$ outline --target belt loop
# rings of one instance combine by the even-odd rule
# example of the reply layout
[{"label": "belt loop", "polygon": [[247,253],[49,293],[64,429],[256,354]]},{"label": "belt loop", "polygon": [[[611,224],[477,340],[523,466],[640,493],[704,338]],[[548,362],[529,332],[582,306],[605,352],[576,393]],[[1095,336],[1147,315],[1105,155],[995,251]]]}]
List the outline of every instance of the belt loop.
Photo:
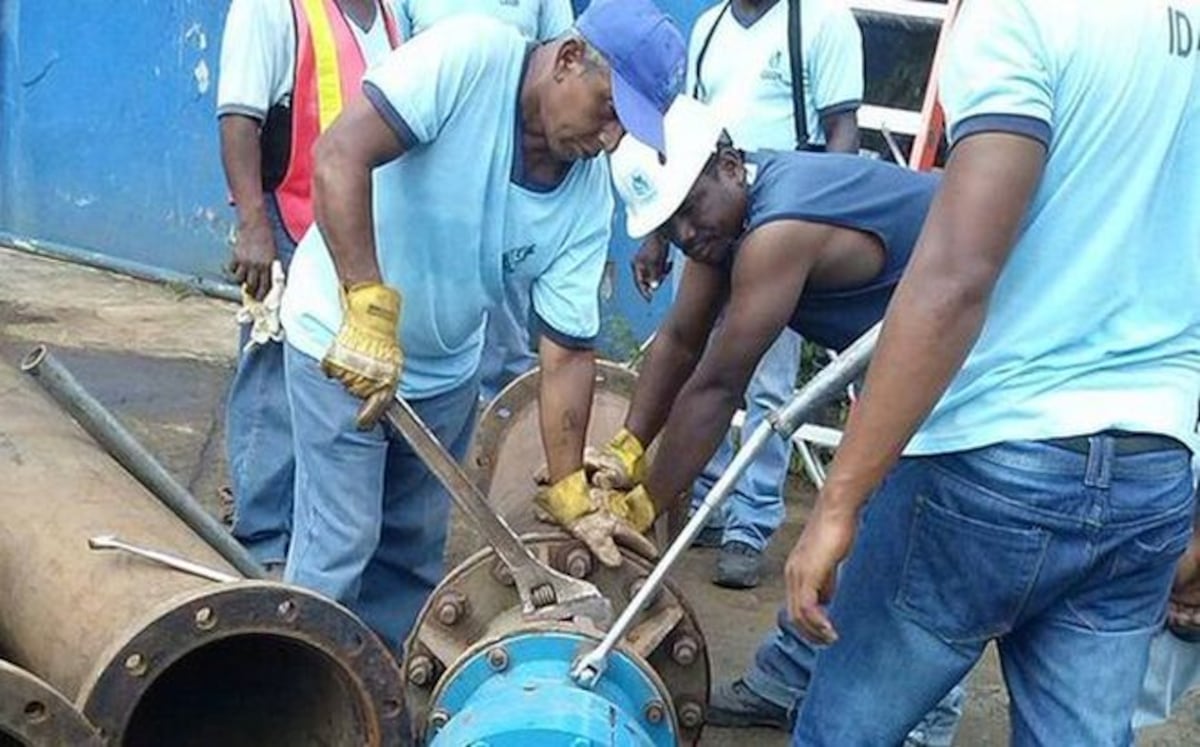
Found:
[{"label": "belt loop", "polygon": [[1085,477],[1084,481],[1086,486],[1107,489],[1111,484],[1111,468],[1115,450],[1115,439],[1109,433],[1099,433],[1088,436],[1089,447]]}]

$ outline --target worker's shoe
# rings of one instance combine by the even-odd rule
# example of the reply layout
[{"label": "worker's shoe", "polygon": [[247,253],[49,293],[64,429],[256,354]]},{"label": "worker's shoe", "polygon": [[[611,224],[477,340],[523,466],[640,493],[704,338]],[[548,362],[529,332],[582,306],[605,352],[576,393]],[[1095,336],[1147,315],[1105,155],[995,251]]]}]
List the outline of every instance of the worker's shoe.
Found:
[{"label": "worker's shoe", "polygon": [[706,723],[710,726],[728,728],[770,728],[789,731],[791,727],[788,710],[760,696],[749,688],[741,678],[733,681],[721,683],[713,690],[706,716]]},{"label": "worker's shoe", "polygon": [[713,581],[718,586],[735,589],[753,589],[759,584],[762,561],[762,552],[746,543],[735,540],[722,545]]},{"label": "worker's shoe", "polygon": [[693,539],[691,546],[695,548],[717,548],[721,547],[724,532],[724,528],[719,526],[705,526]]}]

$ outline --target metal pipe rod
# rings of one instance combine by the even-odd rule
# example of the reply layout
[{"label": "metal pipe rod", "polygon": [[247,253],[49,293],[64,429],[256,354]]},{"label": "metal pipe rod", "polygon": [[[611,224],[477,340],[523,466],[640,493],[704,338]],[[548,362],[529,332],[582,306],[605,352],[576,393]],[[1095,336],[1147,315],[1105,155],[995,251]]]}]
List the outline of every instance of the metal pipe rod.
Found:
[{"label": "metal pipe rod", "polygon": [[598,646],[578,660],[572,668],[571,676],[579,686],[590,689],[603,674],[609,654],[628,632],[636,616],[657,591],[675,563],[707,522],[709,515],[725,500],[736,482],[775,433],[786,440],[820,408],[837,397],[866,368],[878,338],[881,324],[876,324],[798,391],[782,406],[757,427],[743,443],[726,470],[711,489],[679,535],[663,555],[645,582]]},{"label": "metal pipe rod", "polygon": [[0,230],[0,245],[33,255],[82,265],[151,282],[185,287],[210,297],[237,303],[241,301],[240,291],[236,285],[195,275],[183,273],[74,246],[22,236]]},{"label": "metal pipe rod", "polygon": [[261,566],[232,536],[153,456],[120,422],[116,417],[94,398],[48,350],[44,345],[38,345],[21,361],[21,370],[33,376],[54,399],[114,458],[190,528],[247,578],[264,579],[265,574]]}]

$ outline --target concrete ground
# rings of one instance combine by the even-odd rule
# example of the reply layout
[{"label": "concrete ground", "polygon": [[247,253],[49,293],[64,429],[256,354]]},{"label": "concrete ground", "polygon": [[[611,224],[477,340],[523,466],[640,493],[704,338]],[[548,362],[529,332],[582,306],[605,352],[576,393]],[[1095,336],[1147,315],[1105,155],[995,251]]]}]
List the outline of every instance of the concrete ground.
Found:
[{"label": "concrete ground", "polygon": [[[0,248],[0,359],[14,364],[34,343],[45,342],[91,392],[112,409],[212,511],[217,509],[217,488],[224,483],[222,424],[224,397],[235,354],[235,329],[231,304],[106,273],[34,257]],[[763,632],[769,629],[783,597],[781,572],[786,552],[797,535],[805,512],[804,490],[795,490],[787,522],[769,553],[765,583],[753,592],[731,592],[709,584],[715,551],[691,551],[676,574],[705,627],[716,679],[735,677],[747,663]],[[994,655],[989,654],[971,676],[969,704],[955,744],[981,747],[1008,744],[1006,697]],[[1137,743],[1143,747],[1177,747],[1200,744],[1200,697],[1193,696],[1179,708],[1169,723],[1142,732]],[[781,746],[788,743],[783,734],[767,731],[734,731],[710,729],[701,743],[706,747]]]}]

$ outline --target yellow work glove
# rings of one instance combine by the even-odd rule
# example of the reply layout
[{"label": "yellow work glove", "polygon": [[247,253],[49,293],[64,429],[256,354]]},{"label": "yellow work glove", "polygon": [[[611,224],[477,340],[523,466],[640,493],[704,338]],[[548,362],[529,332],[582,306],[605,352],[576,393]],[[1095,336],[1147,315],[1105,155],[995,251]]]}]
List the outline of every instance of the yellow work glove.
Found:
[{"label": "yellow work glove", "polygon": [[643,485],[637,485],[633,490],[626,492],[611,491],[607,494],[606,501],[608,508],[611,513],[627,522],[640,533],[648,532],[656,517],[656,507]]},{"label": "yellow work glove", "polygon": [[403,355],[398,339],[401,299],[397,291],[380,283],[361,283],[348,287],[342,295],[343,321],[335,340],[322,360],[321,366],[326,375],[339,381],[355,396],[365,399],[381,391],[394,392],[402,369]]},{"label": "yellow work glove", "polygon": [[[618,567],[623,560],[616,541],[648,557],[654,557],[656,551],[653,545],[623,517],[616,514],[610,507],[616,505],[612,492],[591,488],[588,484],[585,471],[581,469],[538,493],[534,499],[540,510],[539,517],[563,527],[586,545],[602,564],[611,567]],[[628,515],[644,516],[632,509],[628,502],[622,502],[619,508]]]},{"label": "yellow work glove", "polygon": [[637,437],[623,427],[599,453],[589,450],[585,455],[585,466],[591,476],[592,484],[600,488],[620,490],[630,490],[643,481],[645,469],[645,449]]}]

